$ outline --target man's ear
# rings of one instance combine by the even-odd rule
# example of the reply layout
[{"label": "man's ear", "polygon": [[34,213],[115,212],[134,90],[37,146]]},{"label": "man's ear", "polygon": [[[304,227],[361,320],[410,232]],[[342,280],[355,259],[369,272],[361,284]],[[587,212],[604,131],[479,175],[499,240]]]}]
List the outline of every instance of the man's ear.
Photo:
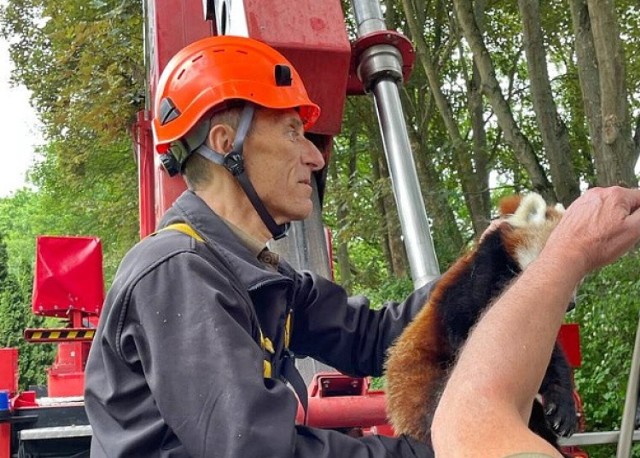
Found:
[{"label": "man's ear", "polygon": [[210,129],[208,137],[208,142],[211,148],[218,153],[225,154],[231,151],[235,137],[235,130],[227,124],[221,123],[223,124],[217,124]]}]

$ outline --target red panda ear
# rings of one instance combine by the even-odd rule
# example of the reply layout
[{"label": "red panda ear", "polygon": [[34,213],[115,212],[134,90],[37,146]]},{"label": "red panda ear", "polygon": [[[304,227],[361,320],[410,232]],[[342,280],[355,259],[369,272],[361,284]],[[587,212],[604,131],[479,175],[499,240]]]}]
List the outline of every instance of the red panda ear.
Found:
[{"label": "red panda ear", "polygon": [[511,215],[515,213],[522,199],[522,195],[514,195],[510,196],[500,199],[499,205],[500,215],[503,216]]}]

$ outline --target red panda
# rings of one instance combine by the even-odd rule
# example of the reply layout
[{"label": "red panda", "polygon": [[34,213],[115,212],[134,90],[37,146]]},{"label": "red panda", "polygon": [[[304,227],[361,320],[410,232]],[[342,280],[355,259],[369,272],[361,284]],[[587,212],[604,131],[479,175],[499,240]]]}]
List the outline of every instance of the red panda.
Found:
[{"label": "red panda", "polygon": [[[540,195],[532,193],[522,198],[515,196],[501,201],[500,210],[503,220],[494,230],[488,231],[472,249],[455,263],[439,280],[425,306],[391,347],[385,365],[385,373],[388,417],[396,433],[409,435],[419,440],[429,442],[430,427],[434,411],[458,352],[481,314],[539,253],[564,212],[562,205],[548,206]],[[542,404],[535,405],[529,427],[557,447],[557,435],[571,435],[577,427],[577,417],[574,399],[571,371],[562,350],[556,345],[540,390]]]}]

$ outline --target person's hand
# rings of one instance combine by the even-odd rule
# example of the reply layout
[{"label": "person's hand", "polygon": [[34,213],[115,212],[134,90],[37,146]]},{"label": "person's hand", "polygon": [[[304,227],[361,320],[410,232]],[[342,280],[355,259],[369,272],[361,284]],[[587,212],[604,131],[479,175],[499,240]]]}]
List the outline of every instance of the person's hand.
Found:
[{"label": "person's hand", "polygon": [[613,262],[631,248],[640,238],[640,190],[616,187],[596,188],[589,190],[570,205],[557,227],[552,233],[545,247],[545,252],[551,252],[552,250],[579,269],[583,276],[593,270]]}]

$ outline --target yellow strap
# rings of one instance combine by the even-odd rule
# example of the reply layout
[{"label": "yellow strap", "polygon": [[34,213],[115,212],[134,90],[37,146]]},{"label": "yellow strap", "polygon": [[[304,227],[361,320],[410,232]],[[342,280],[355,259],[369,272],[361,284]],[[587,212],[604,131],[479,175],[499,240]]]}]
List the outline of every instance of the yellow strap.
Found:
[{"label": "yellow strap", "polygon": [[289,350],[290,339],[291,333],[291,329],[292,311],[289,311],[289,312],[286,319],[285,326],[284,345],[285,349]]},{"label": "yellow strap", "polygon": [[[284,345],[286,350],[288,350],[290,341],[291,329],[292,311],[289,311],[285,322],[285,326]],[[261,348],[271,354],[275,354],[275,350],[272,342],[269,338],[264,336],[261,329],[259,327]],[[271,378],[272,374],[272,366],[270,362],[266,358],[263,362],[263,374],[264,378]]]},{"label": "yellow strap", "polygon": [[192,227],[185,223],[175,223],[161,229],[157,232],[168,230],[176,230],[190,236],[196,240],[200,242],[204,242],[204,240]]},{"label": "yellow strap", "polygon": [[263,336],[262,331],[260,331],[261,335],[261,344],[262,348],[272,354],[276,353],[275,352],[275,348],[274,350],[273,344],[269,338]]},{"label": "yellow strap", "polygon": [[[259,327],[260,337],[260,344],[262,349],[274,355],[275,351],[272,343],[270,339],[264,336],[261,329]],[[272,378],[272,367],[271,362],[267,359],[263,359],[263,378]]]}]

